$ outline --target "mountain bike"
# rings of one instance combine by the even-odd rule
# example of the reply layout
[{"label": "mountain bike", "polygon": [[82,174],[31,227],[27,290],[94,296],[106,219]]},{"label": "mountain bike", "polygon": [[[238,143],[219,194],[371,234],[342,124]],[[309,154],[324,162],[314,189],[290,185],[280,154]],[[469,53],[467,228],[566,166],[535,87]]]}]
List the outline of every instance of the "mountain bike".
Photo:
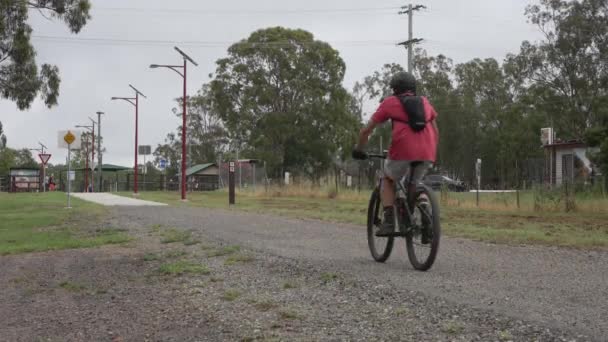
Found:
[{"label": "mountain bike", "polygon": [[[418,184],[416,190],[416,198],[415,207],[412,212],[407,204],[407,185],[412,176],[411,172],[400,180],[395,182],[396,190],[396,200],[394,204],[395,233],[387,237],[377,237],[376,233],[382,224],[383,216],[380,194],[382,183],[382,177],[379,177],[378,184],[372,193],[368,207],[367,230],[368,243],[370,251],[374,260],[383,263],[390,257],[394,244],[395,238],[401,237],[405,238],[409,261],[416,270],[427,271],[432,267],[438,252],[441,233],[439,204],[435,193],[427,186],[423,184]],[[386,159],[386,154],[367,154],[368,158]]]}]

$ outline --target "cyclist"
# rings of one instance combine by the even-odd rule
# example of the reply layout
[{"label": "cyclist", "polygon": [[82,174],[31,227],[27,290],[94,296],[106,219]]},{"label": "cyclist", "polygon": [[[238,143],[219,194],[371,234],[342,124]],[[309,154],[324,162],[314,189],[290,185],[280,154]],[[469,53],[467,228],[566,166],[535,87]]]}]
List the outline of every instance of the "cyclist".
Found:
[{"label": "cyclist", "polygon": [[[413,168],[412,176],[407,186],[408,196],[407,200],[409,208],[413,212],[415,205],[416,184],[420,182],[428,170],[436,160],[436,154],[439,138],[439,133],[436,121],[438,115],[426,97],[416,96],[416,79],[412,74],[405,72],[399,72],[391,78],[390,85],[394,95],[383,100],[368,124],[360,132],[359,141],[353,152],[353,159],[365,159],[367,155],[363,152],[363,148],[367,143],[370,135],[376,126],[389,120],[392,120],[392,141],[384,167],[384,177],[382,182],[381,197],[384,213],[384,220],[376,236],[389,236],[393,234],[395,229],[394,211],[393,207],[395,200],[395,181],[398,181]],[[414,117],[425,118],[422,127],[413,128],[409,120]],[[411,116],[405,111],[406,104],[403,100],[418,102],[418,105],[408,106]],[[423,240],[427,240],[423,235]]]}]

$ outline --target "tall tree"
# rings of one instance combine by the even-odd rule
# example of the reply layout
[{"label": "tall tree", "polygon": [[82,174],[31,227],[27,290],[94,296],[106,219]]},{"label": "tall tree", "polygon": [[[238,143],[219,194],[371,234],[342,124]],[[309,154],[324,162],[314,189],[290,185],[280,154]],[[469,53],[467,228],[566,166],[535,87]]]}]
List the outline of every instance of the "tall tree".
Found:
[{"label": "tall tree", "polygon": [[30,41],[33,30],[28,23],[28,11],[36,10],[43,14],[56,18],[64,22],[73,33],[78,33],[90,18],[89,12],[90,8],[90,0],[0,0],[0,97],[16,102],[19,109],[28,109],[37,95],[41,95],[45,103],[49,108],[57,103],[60,80],[58,67],[47,64],[43,64],[39,69],[36,63],[36,52]]},{"label": "tall tree", "polygon": [[[312,34],[303,30],[294,30],[277,27],[255,31],[248,38],[231,46],[228,51],[228,57],[218,60],[215,78],[211,83],[211,91],[215,110],[224,122],[230,135],[232,146],[241,150],[251,150],[257,157],[266,161],[275,174],[285,171],[303,174],[313,179],[318,178],[322,172],[328,169],[335,157],[352,144],[352,136],[360,123],[357,114],[350,111],[352,97],[342,86],[345,70],[345,65],[338,52],[325,42],[315,40]],[[349,139],[344,139],[344,135],[352,135]],[[348,140],[348,146],[343,145]]]},{"label": "tall tree", "polygon": [[1,122],[0,123],[0,150],[6,147],[7,141],[7,139],[3,131],[3,126]]},{"label": "tall tree", "polygon": [[26,149],[15,150],[15,156],[14,165],[15,167],[32,168],[36,168],[38,167],[38,163],[34,159],[30,150]]},{"label": "tall tree", "polygon": [[530,21],[538,26],[544,35],[544,41],[535,45],[524,41],[518,58],[531,85],[530,92],[536,96],[536,107],[543,111],[547,119],[547,124],[553,124],[561,138],[583,138],[587,129],[604,123],[608,115],[608,65],[605,60],[608,53],[608,2],[600,0],[563,1],[561,0],[540,0],[540,4],[528,6],[526,13]]}]

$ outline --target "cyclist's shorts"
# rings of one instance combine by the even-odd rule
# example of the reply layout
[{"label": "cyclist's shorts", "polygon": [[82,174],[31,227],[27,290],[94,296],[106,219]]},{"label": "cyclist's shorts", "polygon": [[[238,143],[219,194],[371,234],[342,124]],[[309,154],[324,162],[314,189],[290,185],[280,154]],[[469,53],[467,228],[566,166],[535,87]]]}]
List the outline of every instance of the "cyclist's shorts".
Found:
[{"label": "cyclist's shorts", "polygon": [[418,163],[414,168],[412,174],[412,178],[410,179],[410,183],[417,183],[421,182],[426,173],[430,168],[434,164],[429,161],[421,161],[395,160],[385,159],[384,170],[385,175],[393,180],[397,181],[409,173],[411,168],[412,163]]}]

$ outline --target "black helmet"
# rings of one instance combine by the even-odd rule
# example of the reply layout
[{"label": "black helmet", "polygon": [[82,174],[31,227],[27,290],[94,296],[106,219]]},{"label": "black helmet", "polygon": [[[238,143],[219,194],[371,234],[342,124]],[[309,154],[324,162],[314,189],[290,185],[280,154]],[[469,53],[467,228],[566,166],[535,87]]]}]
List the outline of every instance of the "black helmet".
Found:
[{"label": "black helmet", "polygon": [[399,72],[395,74],[392,78],[390,82],[390,86],[394,93],[397,95],[410,91],[416,94],[416,81],[415,77],[411,74],[403,71],[404,72]]}]

